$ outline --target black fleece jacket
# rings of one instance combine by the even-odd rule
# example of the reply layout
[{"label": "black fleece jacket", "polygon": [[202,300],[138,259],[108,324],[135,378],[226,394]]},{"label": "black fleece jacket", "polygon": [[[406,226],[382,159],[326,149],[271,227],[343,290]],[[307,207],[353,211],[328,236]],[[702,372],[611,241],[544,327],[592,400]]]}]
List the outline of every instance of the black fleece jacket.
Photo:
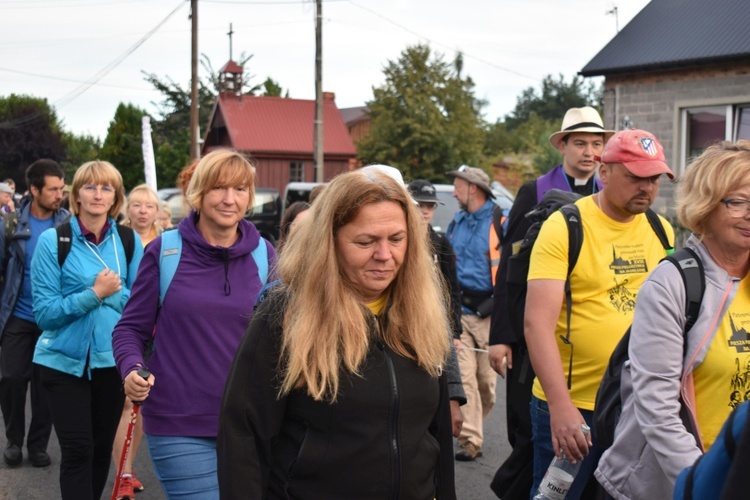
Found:
[{"label": "black fleece jacket", "polygon": [[373,319],[371,347],[360,369],[361,376],[352,375],[342,370],[339,395],[335,403],[313,401],[304,390],[297,390],[279,399],[281,323],[285,302],[284,292],[272,293],[257,309],[235,357],[226,385],[221,411],[217,448],[220,493],[222,499],[378,499],[455,500],[450,413],[446,383],[432,377],[410,360],[395,353],[379,340],[378,327]]}]

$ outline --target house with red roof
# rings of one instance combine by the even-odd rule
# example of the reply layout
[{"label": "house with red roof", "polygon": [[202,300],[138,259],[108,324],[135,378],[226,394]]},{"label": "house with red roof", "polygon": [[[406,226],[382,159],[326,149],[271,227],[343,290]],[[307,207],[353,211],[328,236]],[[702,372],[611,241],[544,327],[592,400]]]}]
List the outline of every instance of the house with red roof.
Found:
[{"label": "house with red roof", "polygon": [[[231,61],[220,70],[221,91],[212,111],[202,147],[203,154],[219,148],[232,148],[246,153],[256,160],[256,186],[277,188],[281,193],[289,182],[311,182],[315,180],[314,163],[314,132],[315,100],[245,95],[241,94],[242,68]],[[325,92],[324,96],[323,115],[323,134],[324,178],[326,182],[339,173],[356,168],[356,150],[340,112],[336,105],[334,93]]]}]

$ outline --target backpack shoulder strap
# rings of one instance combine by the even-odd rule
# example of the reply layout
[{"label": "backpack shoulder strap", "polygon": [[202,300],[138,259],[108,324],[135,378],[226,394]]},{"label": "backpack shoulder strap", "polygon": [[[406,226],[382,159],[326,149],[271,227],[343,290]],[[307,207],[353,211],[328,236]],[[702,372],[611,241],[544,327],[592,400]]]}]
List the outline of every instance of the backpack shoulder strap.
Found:
[{"label": "backpack shoulder strap", "polygon": [[268,261],[268,252],[266,240],[261,237],[257,246],[251,253],[251,254],[257,265],[259,275],[262,285],[266,284],[268,277],[268,272],[269,268]]},{"label": "backpack shoulder strap", "polygon": [[71,223],[69,220],[56,227],[57,241],[58,263],[61,269],[71,249],[72,230]]},{"label": "backpack shoulder strap", "polygon": [[163,232],[161,235],[161,250],[159,258],[159,307],[163,305],[164,299],[178,266],[181,257],[182,245],[182,239],[178,229]]},{"label": "backpack shoulder strap", "polygon": [[493,209],[492,224],[494,228],[498,241],[502,244],[503,237],[504,231],[504,223],[506,218],[503,210],[499,205],[495,205]]},{"label": "backpack shoulder strap", "polygon": [[668,255],[673,250],[673,246],[668,237],[665,229],[661,220],[656,212],[649,208],[645,213],[645,214],[650,225],[654,231],[663,247],[667,251]]},{"label": "backpack shoulder strap", "polygon": [[116,228],[119,236],[123,244],[124,249],[126,257],[128,268],[132,260],[134,254],[135,244],[134,229],[124,226],[120,224],[116,224]]},{"label": "backpack shoulder strap", "polygon": [[[568,267],[565,284],[566,314],[566,337],[560,339],[567,344],[570,344],[572,304],[572,293],[570,283],[570,275],[577,262],[583,243],[583,229],[579,209],[573,202],[560,208],[560,212],[562,213],[565,220],[568,231],[569,250],[568,253]],[[572,378],[572,365],[573,359],[571,354],[569,363],[568,378],[568,389],[571,390]]]},{"label": "backpack shoulder strap", "polygon": [[[664,258],[673,263],[679,271],[685,287],[686,293],[686,322],[684,331],[685,337],[694,324],[698,317],[705,289],[705,277],[704,268],[701,259],[693,249],[687,247],[676,251],[672,254]],[[683,342],[683,353],[686,354],[687,350],[687,342]]]}]

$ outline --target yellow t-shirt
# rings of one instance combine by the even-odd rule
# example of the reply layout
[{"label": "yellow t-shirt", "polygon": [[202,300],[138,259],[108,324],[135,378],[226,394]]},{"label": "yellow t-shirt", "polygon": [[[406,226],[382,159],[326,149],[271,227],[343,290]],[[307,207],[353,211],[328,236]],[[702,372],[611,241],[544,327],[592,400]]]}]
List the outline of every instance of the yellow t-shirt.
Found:
[{"label": "yellow t-shirt", "polygon": [[370,310],[374,315],[378,316],[383,310],[386,304],[387,294],[382,294],[379,298],[372,302],[365,304]]},{"label": "yellow t-shirt", "polygon": [[740,283],[737,293],[721,322],[704,360],[693,372],[697,417],[704,446],[708,449],[711,446],[732,409],[750,398],[750,278],[745,277]]},{"label": "yellow t-shirt", "polygon": [[[571,398],[576,407],[586,410],[593,410],[598,387],[614,347],[632,322],[636,298],[641,285],[649,273],[667,254],[644,214],[637,215],[631,222],[623,223],[612,220],[599,209],[593,198],[589,196],[576,202],[581,214],[583,229],[583,245],[576,265],[571,275],[572,307],[570,340],[573,345],[573,358]],[[564,281],[567,275],[568,257],[568,230],[562,214],[556,212],[545,222],[533,247],[528,280],[551,279]],[[555,335],[566,379],[572,350],[559,338],[567,336],[565,300],[563,296]],[[546,400],[540,381],[535,379],[532,394],[541,399]],[[661,218],[670,242],[674,240],[673,230],[667,221]]]}]

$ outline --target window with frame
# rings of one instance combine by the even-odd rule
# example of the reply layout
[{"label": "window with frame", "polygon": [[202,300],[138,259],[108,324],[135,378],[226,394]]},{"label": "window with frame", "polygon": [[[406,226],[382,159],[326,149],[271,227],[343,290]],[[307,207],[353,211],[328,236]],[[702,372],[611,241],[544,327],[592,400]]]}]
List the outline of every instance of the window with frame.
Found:
[{"label": "window with frame", "polygon": [[305,167],[304,162],[293,161],[290,162],[289,177],[289,182],[305,182]]},{"label": "window with frame", "polygon": [[708,147],[718,141],[726,140],[735,141],[742,139],[750,140],[750,103],[743,104],[732,104],[681,108],[681,120],[680,127],[682,148],[680,161],[681,171],[694,158],[698,156]]}]

